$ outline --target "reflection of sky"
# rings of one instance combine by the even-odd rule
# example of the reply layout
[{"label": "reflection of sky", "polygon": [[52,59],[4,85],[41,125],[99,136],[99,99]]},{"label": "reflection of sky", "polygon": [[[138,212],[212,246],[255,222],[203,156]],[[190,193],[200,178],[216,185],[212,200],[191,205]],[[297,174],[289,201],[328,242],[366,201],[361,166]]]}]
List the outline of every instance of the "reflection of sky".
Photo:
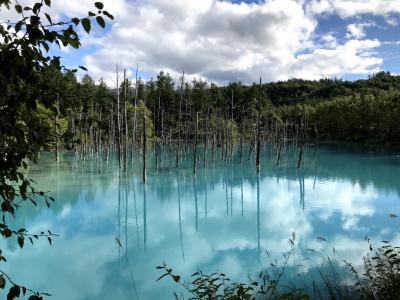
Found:
[{"label": "reflection of sky", "polygon": [[[323,147],[320,151],[316,162],[309,156],[301,173],[295,169],[295,155],[288,152],[280,167],[275,167],[274,152],[265,152],[268,163],[263,163],[259,184],[260,196],[257,200],[257,177],[251,164],[209,166],[206,172],[200,167],[195,179],[190,168],[190,160],[184,162],[179,172],[169,168],[169,160],[164,160],[165,166],[156,177],[150,162],[145,204],[143,185],[140,181],[140,163],[122,177],[119,191],[118,172],[113,165],[89,160],[83,163],[66,156],[58,168],[50,158],[44,157],[39,165],[33,166],[28,175],[36,179],[43,190],[52,190],[57,201],[51,209],[27,207],[21,210],[14,224],[38,232],[49,229],[61,235],[50,247],[46,241],[39,241],[33,246],[27,243],[23,250],[7,240],[7,263],[3,266],[18,281],[36,289],[50,292],[57,299],[134,299],[129,270],[121,252],[113,238],[119,236],[125,248],[127,242],[128,257],[141,297],[147,299],[158,298],[171,298],[174,286],[167,280],[155,283],[158,274],[154,267],[164,261],[180,274],[187,276],[199,269],[206,271],[222,271],[237,279],[253,275],[268,263],[265,250],[278,257],[289,248],[288,240],[295,231],[298,238],[296,261],[301,261],[305,270],[323,262],[323,255],[314,253],[314,260],[303,260],[311,255],[307,248],[324,251],[325,256],[331,253],[333,246],[342,258],[358,263],[362,260],[360,254],[367,248],[363,241],[365,235],[373,236],[377,239],[400,239],[393,228],[393,221],[387,215],[400,211],[398,189],[393,178],[400,171],[395,163],[398,157],[389,153],[361,152],[346,148]],[[319,236],[325,237],[330,243],[321,243],[315,239]]]}]

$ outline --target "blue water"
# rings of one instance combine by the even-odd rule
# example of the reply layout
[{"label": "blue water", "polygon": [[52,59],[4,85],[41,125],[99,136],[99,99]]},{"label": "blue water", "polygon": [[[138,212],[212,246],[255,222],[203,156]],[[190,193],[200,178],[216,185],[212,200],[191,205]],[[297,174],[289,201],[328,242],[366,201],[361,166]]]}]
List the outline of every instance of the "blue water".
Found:
[{"label": "blue water", "polygon": [[[302,170],[297,169],[297,151],[285,150],[280,166],[276,165],[276,154],[272,148],[263,148],[261,175],[255,173],[254,158],[247,160],[247,149],[241,166],[235,148],[233,161],[221,162],[219,151],[212,166],[209,152],[207,168],[203,168],[203,159],[199,159],[197,174],[193,175],[191,154],[184,157],[179,168],[175,168],[175,158],[163,155],[159,169],[155,170],[154,157],[149,153],[148,182],[144,185],[141,179],[141,162],[138,156],[133,163],[129,162],[127,172],[119,171],[116,159],[108,162],[101,158],[76,158],[71,154],[64,154],[57,164],[51,154],[43,154],[38,164],[31,164],[27,175],[37,181],[37,187],[50,192],[57,200],[49,209],[44,204],[36,207],[27,203],[17,214],[12,226],[27,228],[30,232],[51,231],[61,236],[54,238],[52,247],[46,240],[37,241],[33,246],[28,243],[21,250],[14,239],[0,245],[9,261],[2,267],[17,282],[36,290],[48,292],[56,299],[82,300],[97,299],[135,299],[130,270],[141,299],[173,299],[173,290],[181,291],[170,279],[154,282],[162,274],[154,267],[165,262],[177,273],[187,278],[198,269],[208,272],[222,271],[235,280],[255,277],[260,270],[268,266],[270,261],[266,251],[273,257],[282,258],[282,253],[290,249],[288,241],[294,231],[297,237],[294,259],[298,273],[305,273],[320,265],[335,247],[336,256],[358,265],[362,262],[362,254],[368,250],[363,238],[368,234],[377,245],[380,240],[390,240],[400,246],[399,220],[388,217],[390,213],[400,214],[400,154],[371,148],[340,145],[322,145],[314,159],[314,149],[307,150]],[[115,237],[121,241],[122,249],[116,244]],[[318,240],[322,235],[328,242]]]}]

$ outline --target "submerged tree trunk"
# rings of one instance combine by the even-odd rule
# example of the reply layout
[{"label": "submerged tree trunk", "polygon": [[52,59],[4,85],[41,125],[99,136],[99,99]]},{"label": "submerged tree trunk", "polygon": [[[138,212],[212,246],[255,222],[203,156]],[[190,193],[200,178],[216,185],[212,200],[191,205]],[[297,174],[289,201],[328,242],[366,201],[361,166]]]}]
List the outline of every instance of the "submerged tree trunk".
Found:
[{"label": "submerged tree trunk", "polygon": [[117,91],[116,89],[117,95],[117,142],[118,156],[119,168],[121,168],[121,133],[120,114],[120,103],[119,84],[119,75],[118,64],[116,68],[117,76]]},{"label": "submerged tree trunk", "polygon": [[193,168],[194,174],[196,174],[197,164],[197,152],[198,134],[198,115],[199,113],[197,111],[196,115],[195,132],[195,137],[193,153]]},{"label": "submerged tree trunk", "polygon": [[256,158],[256,170],[258,174],[260,171],[260,150],[261,146],[260,135],[260,113],[259,111],[257,118],[257,141]]},{"label": "submerged tree trunk", "polygon": [[125,145],[124,162],[124,169],[126,172],[127,167],[128,155],[128,128],[127,109],[127,90],[126,73],[126,69],[124,69],[124,115],[125,125],[124,123],[125,129],[125,140],[124,147]]},{"label": "submerged tree trunk", "polygon": [[58,132],[59,126],[59,94],[57,93],[56,107],[55,124],[54,123],[55,129],[56,144],[55,149],[55,159],[58,163],[59,159],[59,130]]},{"label": "submerged tree trunk", "polygon": [[143,182],[146,182],[146,157],[147,145],[146,128],[146,117],[144,112],[143,115],[143,145],[142,149],[143,161],[143,175],[142,173]]}]

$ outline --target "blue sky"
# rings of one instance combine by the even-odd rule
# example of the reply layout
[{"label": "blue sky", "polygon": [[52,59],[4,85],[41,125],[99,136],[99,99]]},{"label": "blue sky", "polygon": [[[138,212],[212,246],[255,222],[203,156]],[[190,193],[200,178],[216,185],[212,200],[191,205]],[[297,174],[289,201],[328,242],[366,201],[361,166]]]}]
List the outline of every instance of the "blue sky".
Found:
[{"label": "blue sky", "polygon": [[[184,70],[187,78],[198,77],[222,84],[231,81],[251,82],[262,76],[265,81],[286,80],[292,78],[315,79],[331,77],[350,79],[364,78],[381,70],[400,73],[400,39],[399,35],[400,11],[400,0],[261,0],[255,1],[188,0],[103,0],[106,8],[116,19],[108,22],[105,31],[94,25],[90,36],[81,31],[83,47],[78,50],[68,49],[54,50],[54,54],[62,56],[65,66],[85,65],[89,70],[89,74],[97,80],[102,77],[110,84],[114,82],[116,65],[127,69],[130,77],[134,76],[136,65],[139,64],[140,76],[148,78],[163,70],[178,78]],[[75,1],[59,0],[53,4],[52,15],[61,18],[84,15],[93,5],[91,0]]]},{"label": "blue sky", "polygon": [[[400,74],[400,43],[395,43],[400,41],[399,26],[395,26],[388,24],[387,19],[382,16],[376,16],[372,14],[366,14],[344,19],[337,15],[323,15],[317,18],[318,22],[316,33],[322,35],[327,32],[334,32],[338,39],[342,43],[346,41],[347,27],[351,24],[371,23],[371,26],[364,28],[365,35],[362,39],[376,39],[381,41],[381,46],[375,49],[379,57],[383,58],[383,63],[380,67],[382,70]],[[357,73],[349,76],[344,76],[350,79],[356,79],[363,76]],[[391,20],[399,20],[399,15],[397,14],[391,15]]]}]

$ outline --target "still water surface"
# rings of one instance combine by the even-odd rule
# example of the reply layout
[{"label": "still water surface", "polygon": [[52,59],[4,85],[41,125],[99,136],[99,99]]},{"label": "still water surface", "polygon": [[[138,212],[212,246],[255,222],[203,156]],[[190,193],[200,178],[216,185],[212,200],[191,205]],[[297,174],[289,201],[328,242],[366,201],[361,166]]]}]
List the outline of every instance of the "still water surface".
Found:
[{"label": "still water surface", "polygon": [[[8,261],[3,267],[14,279],[34,289],[51,293],[54,299],[82,300],[101,299],[135,299],[130,272],[131,268],[140,299],[172,299],[174,290],[179,290],[168,279],[155,283],[160,274],[154,267],[165,262],[184,277],[200,269],[207,272],[222,271],[237,280],[254,276],[270,263],[265,250],[278,258],[289,249],[288,240],[294,231],[297,236],[295,260],[302,263],[297,272],[306,272],[321,263],[334,247],[339,256],[356,264],[361,262],[361,254],[368,250],[363,238],[367,235],[376,240],[391,240],[400,245],[399,221],[389,218],[390,213],[400,214],[400,156],[395,153],[342,145],[325,145],[320,147],[316,160],[312,148],[307,153],[303,167],[300,171],[296,169],[297,152],[286,151],[278,168],[273,150],[265,149],[262,156],[262,173],[256,176],[254,164],[245,158],[243,164],[239,165],[237,152],[233,162],[218,162],[204,169],[200,160],[197,175],[193,176],[191,156],[183,159],[179,168],[173,168],[175,158],[164,156],[159,171],[155,170],[153,157],[149,156],[148,182],[144,185],[141,181],[141,161],[130,162],[127,173],[119,172],[116,160],[107,162],[98,158],[82,160],[66,153],[57,165],[52,155],[43,154],[39,164],[30,166],[28,177],[35,179],[42,190],[50,191],[57,201],[50,209],[28,205],[18,212],[14,225],[26,228],[31,232],[51,231],[60,235],[50,247],[45,239],[20,249],[15,241],[8,241],[5,245]],[[115,237],[119,237],[124,249],[117,247]],[[324,237],[328,242],[317,241],[320,236]],[[309,249],[321,251],[311,255]]]}]

